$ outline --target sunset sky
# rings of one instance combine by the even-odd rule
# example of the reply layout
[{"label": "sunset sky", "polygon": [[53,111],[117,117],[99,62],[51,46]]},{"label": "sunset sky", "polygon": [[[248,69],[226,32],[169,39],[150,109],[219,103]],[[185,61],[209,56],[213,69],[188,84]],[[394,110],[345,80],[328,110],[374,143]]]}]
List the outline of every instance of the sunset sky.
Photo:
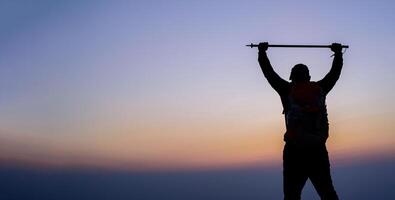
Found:
[{"label": "sunset sky", "polygon": [[[351,46],[344,54],[344,68],[339,81],[327,98],[330,128],[329,150],[334,162],[368,159],[395,154],[395,122],[394,89],[395,3],[391,1],[164,1],[33,1],[1,1],[0,9],[0,163],[10,165],[26,164],[37,167],[97,167],[138,170],[223,168],[280,163],[285,129],[280,99],[264,78],[257,61],[257,49],[246,48],[246,44],[264,41],[275,44],[328,44],[336,42]],[[319,80],[329,71],[333,57],[329,49],[281,49],[268,49],[268,54],[274,68],[284,79],[288,78],[291,67],[299,62],[309,66],[312,80]]]}]

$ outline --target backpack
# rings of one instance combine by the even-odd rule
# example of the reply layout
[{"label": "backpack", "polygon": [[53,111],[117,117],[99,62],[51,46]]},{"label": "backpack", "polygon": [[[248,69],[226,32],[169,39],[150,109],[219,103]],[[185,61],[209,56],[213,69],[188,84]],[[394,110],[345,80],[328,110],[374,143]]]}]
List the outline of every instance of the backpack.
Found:
[{"label": "backpack", "polygon": [[325,101],[326,96],[317,82],[301,82],[299,83],[291,83],[287,99],[287,110],[285,111],[285,115],[287,131],[285,135],[285,141],[293,141],[302,144],[312,144],[325,143],[328,136],[328,123],[326,106]]}]

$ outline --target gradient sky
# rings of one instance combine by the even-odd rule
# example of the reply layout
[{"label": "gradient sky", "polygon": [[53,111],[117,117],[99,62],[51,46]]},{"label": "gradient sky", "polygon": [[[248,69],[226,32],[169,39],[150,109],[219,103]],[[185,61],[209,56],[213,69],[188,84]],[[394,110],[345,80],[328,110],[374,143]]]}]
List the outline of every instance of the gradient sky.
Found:
[{"label": "gradient sky", "polygon": [[[264,79],[257,62],[257,50],[243,46],[251,42],[318,44],[343,43],[351,46],[344,56],[344,68],[340,80],[327,98],[330,124],[329,148],[335,160],[390,155],[395,152],[395,132],[394,58],[392,49],[395,45],[395,13],[395,3],[390,1],[170,1],[0,1],[0,159],[2,163],[25,163],[41,166],[91,166],[136,169],[212,168],[275,163],[280,161],[284,128],[280,99]],[[275,70],[286,79],[293,64],[304,63],[309,66],[313,80],[320,80],[329,70],[332,59],[330,49],[269,49],[268,53]]]}]

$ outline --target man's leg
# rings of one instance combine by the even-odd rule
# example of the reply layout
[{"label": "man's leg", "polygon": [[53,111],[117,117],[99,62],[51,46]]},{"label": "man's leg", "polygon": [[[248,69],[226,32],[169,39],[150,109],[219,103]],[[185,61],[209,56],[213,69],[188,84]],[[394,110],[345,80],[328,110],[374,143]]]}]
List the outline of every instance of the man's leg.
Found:
[{"label": "man's leg", "polygon": [[325,145],[322,146],[318,148],[317,148],[313,155],[311,164],[309,168],[309,177],[313,185],[317,191],[322,200],[338,200],[338,197],[334,188],[331,177],[330,172],[330,166],[328,154]]},{"label": "man's leg", "polygon": [[283,157],[283,182],[284,200],[301,200],[301,193],[304,186],[306,182],[308,177],[304,167],[305,161],[303,154],[294,146],[287,143],[284,148]]}]

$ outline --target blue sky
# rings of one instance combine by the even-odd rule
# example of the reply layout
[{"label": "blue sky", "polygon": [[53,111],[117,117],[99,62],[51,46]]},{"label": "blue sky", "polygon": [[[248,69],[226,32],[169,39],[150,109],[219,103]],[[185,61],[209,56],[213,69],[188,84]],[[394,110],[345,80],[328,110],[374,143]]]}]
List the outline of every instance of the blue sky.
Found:
[{"label": "blue sky", "polygon": [[[0,92],[0,127],[2,140],[10,146],[3,157],[19,160],[28,158],[39,163],[58,163],[57,159],[48,161],[46,157],[63,155],[66,163],[78,164],[85,158],[94,158],[93,165],[106,163],[114,158],[118,163],[140,163],[144,166],[159,162],[167,166],[182,166],[219,165],[224,166],[268,160],[279,155],[280,150],[283,127],[279,99],[264,79],[257,63],[256,49],[245,48],[245,43],[265,41],[281,44],[329,44],[337,41],[351,46],[344,56],[344,69],[340,80],[328,98],[332,135],[330,143],[337,155],[354,155],[358,152],[375,151],[389,155],[395,142],[394,135],[393,76],[394,72],[392,50],[394,43],[394,3],[390,1],[370,2],[362,1],[197,1],[4,1],[0,5]],[[269,56],[276,70],[282,77],[287,78],[293,65],[299,63],[308,64],[314,81],[318,80],[328,72],[331,64],[331,52],[326,49],[269,49]],[[162,161],[163,154],[172,157],[171,161]],[[350,129],[350,124],[361,124],[360,128]],[[213,158],[204,158],[208,152],[213,154]],[[239,150],[240,146],[246,146],[248,150]],[[18,147],[28,145],[28,150]]]}]

